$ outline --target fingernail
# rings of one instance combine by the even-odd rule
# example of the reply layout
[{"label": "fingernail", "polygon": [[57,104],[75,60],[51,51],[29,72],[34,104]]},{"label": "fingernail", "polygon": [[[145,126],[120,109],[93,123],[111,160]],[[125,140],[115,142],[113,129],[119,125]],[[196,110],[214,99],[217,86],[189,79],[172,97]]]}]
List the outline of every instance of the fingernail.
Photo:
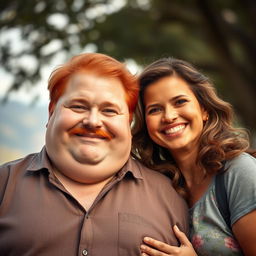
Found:
[{"label": "fingernail", "polygon": [[178,231],[180,231],[177,225],[174,225],[174,228]]},{"label": "fingernail", "polygon": [[141,245],[140,247],[142,250],[146,249],[146,246],[145,245]]},{"label": "fingernail", "polygon": [[145,237],[142,239],[146,242],[150,240],[150,238],[149,237]]}]

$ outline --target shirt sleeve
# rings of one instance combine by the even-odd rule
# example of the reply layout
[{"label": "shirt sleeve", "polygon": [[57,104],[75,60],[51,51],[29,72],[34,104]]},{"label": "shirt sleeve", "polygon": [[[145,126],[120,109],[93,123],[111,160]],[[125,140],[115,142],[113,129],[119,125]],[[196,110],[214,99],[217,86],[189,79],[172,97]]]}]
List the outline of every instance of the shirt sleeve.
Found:
[{"label": "shirt sleeve", "polygon": [[225,176],[225,183],[229,205],[230,212],[231,224],[232,225],[240,218],[252,211],[256,209],[256,159],[247,153],[244,153],[232,160],[227,163],[228,170]]}]

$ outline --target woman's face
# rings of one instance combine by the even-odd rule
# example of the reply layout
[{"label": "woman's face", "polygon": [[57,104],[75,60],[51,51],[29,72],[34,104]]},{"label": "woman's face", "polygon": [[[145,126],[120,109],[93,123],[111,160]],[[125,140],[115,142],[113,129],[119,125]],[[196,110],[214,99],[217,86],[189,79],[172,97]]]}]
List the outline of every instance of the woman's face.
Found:
[{"label": "woman's face", "polygon": [[207,113],[200,105],[197,99],[192,91],[186,81],[176,76],[167,76],[169,77],[164,77],[148,86],[145,90],[144,94],[145,116],[148,132],[153,141],[159,145],[169,150],[172,154],[180,152],[197,150],[198,146],[198,142],[203,129],[203,123],[207,118]]}]

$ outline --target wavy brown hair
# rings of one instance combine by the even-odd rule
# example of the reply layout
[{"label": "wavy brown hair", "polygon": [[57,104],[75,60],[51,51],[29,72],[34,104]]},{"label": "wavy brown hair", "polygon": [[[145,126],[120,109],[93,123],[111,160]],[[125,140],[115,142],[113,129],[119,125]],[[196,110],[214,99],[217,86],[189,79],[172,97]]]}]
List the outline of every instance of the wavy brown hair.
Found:
[{"label": "wavy brown hair", "polygon": [[159,171],[166,173],[170,176],[173,181],[173,185],[178,192],[184,196],[186,195],[183,177],[171,154],[167,149],[160,146],[153,142],[148,133],[146,126],[144,104],[143,106],[145,89],[151,84],[164,77],[173,76],[177,76],[186,81],[192,91],[196,97],[200,105],[207,111],[209,118],[205,123],[203,129],[199,142],[199,151],[197,161],[198,165],[204,170],[205,174],[210,173],[217,172],[222,166],[223,161],[231,159],[244,152],[254,153],[249,148],[249,137],[247,132],[243,129],[236,128],[232,126],[234,118],[232,106],[218,97],[214,87],[208,78],[202,74],[194,67],[190,64],[184,61],[169,57],[158,60],[146,67],[139,77],[140,90],[139,101],[135,114],[135,120],[133,128],[133,138],[132,155],[137,159],[150,168]]}]

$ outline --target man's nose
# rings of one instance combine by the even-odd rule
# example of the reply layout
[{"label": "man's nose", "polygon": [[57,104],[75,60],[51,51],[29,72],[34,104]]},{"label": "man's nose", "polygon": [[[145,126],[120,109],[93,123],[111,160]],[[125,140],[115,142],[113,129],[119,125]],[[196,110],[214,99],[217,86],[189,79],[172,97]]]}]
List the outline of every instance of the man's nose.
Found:
[{"label": "man's nose", "polygon": [[91,128],[98,128],[102,126],[102,123],[101,116],[98,110],[94,108],[92,108],[89,112],[87,116],[83,119],[83,124],[88,127]]},{"label": "man's nose", "polygon": [[162,122],[172,122],[177,119],[178,115],[178,113],[176,109],[174,107],[170,106],[166,108],[163,114],[162,118]]}]

